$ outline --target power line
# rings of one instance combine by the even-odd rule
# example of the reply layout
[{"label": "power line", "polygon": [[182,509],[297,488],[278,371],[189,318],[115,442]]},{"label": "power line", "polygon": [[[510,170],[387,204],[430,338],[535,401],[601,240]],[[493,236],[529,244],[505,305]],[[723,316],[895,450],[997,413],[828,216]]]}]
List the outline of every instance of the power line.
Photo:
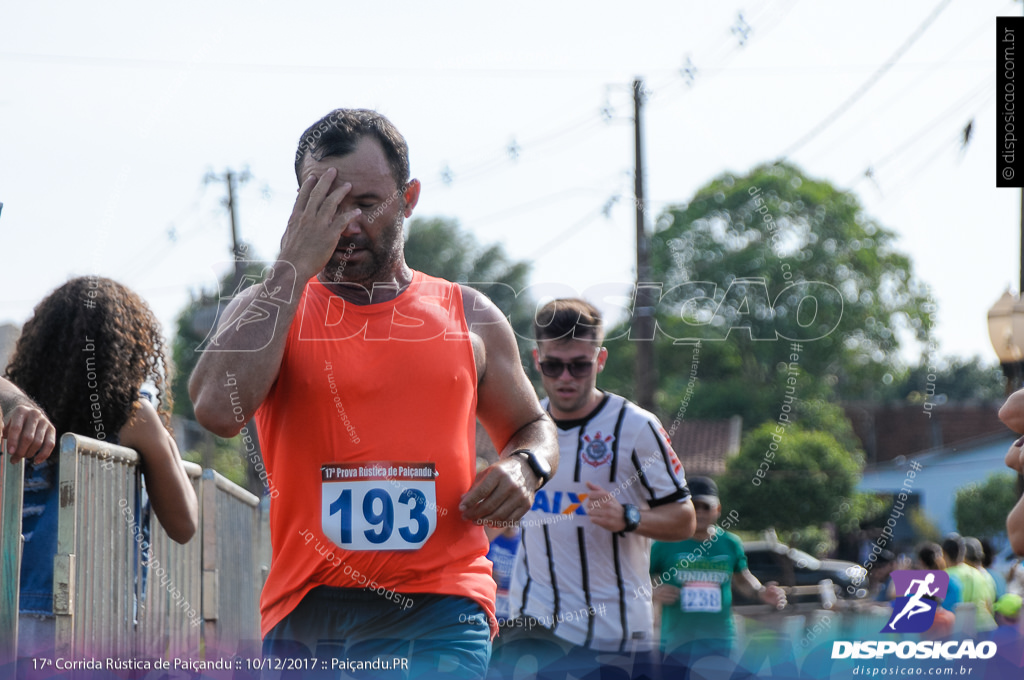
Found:
[{"label": "power line", "polygon": [[604,211],[603,203],[600,207],[585,216],[580,220],[574,223],[538,248],[533,254],[527,258],[532,261],[539,259],[550,252],[557,246],[602,215]]},{"label": "power line", "polygon": [[856,186],[863,178],[869,176],[868,169],[872,174],[877,170],[884,167],[918,142],[935,128],[952,117],[963,115],[959,112],[981,95],[994,91],[995,86],[994,76],[991,81],[987,79],[963,97],[950,106],[918,130],[910,137],[901,143],[894,149],[885,154],[882,159],[874,163],[860,175],[846,184],[852,188]]},{"label": "power line", "polygon": [[[477,227],[494,222],[498,222],[535,209],[558,202],[570,195],[585,193],[607,193],[602,190],[589,187],[575,187],[536,199],[475,219],[466,220],[467,225]],[[616,173],[611,177],[617,177],[620,173]]]},{"label": "power line", "polygon": [[[167,231],[157,236],[136,253],[129,257],[129,262],[138,263],[143,256],[157,249],[156,256],[131,269],[126,277],[130,280],[141,272],[152,268],[157,263],[165,258],[179,244],[205,228],[203,227],[184,234],[178,233],[178,228],[188,223],[197,211],[206,191],[206,183],[201,182],[192,201],[173,218],[167,224]],[[166,238],[172,242],[169,247],[157,248]]]},{"label": "power line", "polygon": [[[267,75],[272,74],[298,75],[327,74],[363,75],[384,77],[405,76],[420,78],[427,75],[464,78],[468,76],[487,78],[503,77],[512,78],[534,77],[545,78],[577,78],[588,75],[598,77],[606,73],[604,69],[496,68],[484,68],[464,67],[456,68],[412,66],[390,67],[346,66],[325,66],[321,64],[260,64],[202,61],[203,70]],[[0,60],[10,60],[45,64],[177,70],[190,70],[196,67],[196,61],[144,59],[127,57],[107,57],[28,53],[0,52]]]},{"label": "power line", "polygon": [[[941,143],[934,153],[930,155],[927,159],[904,175],[902,182],[898,183],[891,191],[891,195],[898,195],[901,189],[921,179],[924,170],[930,166],[942,153],[948,151],[951,141],[955,147],[956,142],[963,142],[963,131],[959,126],[955,134],[951,139],[947,137]],[[982,106],[986,106],[995,96],[995,86],[984,101]]]},{"label": "power line", "polygon": [[869,77],[867,81],[836,109],[803,137],[784,151],[776,162],[782,162],[825,130],[848,110],[876,84],[925,32],[952,0],[942,0],[922,23],[879,69]]},{"label": "power line", "polygon": [[889,153],[873,166],[877,168],[885,166],[893,159],[915,143],[931,130],[955,115],[960,116],[959,111],[981,95],[987,94],[985,101],[989,98],[995,89],[994,73],[992,80],[984,82],[948,108],[917,133],[897,148]]},{"label": "power line", "polygon": [[[768,14],[769,8],[775,4],[775,0],[766,0],[750,14],[756,17],[750,21],[745,20],[743,12],[738,12],[735,20],[728,31],[725,41],[719,40],[709,62],[715,64],[722,62],[743,48],[754,33],[754,26]],[[603,118],[608,123],[613,115],[611,105],[607,104],[600,113],[588,113],[581,121],[575,122],[537,139],[523,139],[521,135],[512,135],[517,157],[523,157],[534,152],[535,148],[569,135],[592,132],[595,124]],[[516,160],[510,160],[509,146],[504,147],[502,154],[461,167],[457,164],[446,163],[440,172],[442,182],[447,185],[476,179],[507,167]],[[685,76],[677,72],[645,93],[651,99],[663,96],[677,90],[684,91]],[[788,0],[777,19],[766,30],[771,30],[786,17],[798,0]],[[679,94],[664,99],[659,103],[665,103]],[[577,140],[589,139],[592,135]]]},{"label": "power line", "polygon": [[[989,17],[965,38],[948,51],[936,62],[928,68],[924,76],[915,80],[909,86],[901,88],[895,95],[860,118],[847,126],[848,130],[859,131],[869,119],[875,118],[881,113],[887,110],[897,102],[912,93],[924,84],[932,74],[948,65],[955,55],[965,46],[982,34],[994,29],[994,17]],[[840,142],[809,157],[810,162],[827,153],[834,153],[838,145],[848,145],[854,142],[855,136],[851,134],[842,137]],[[986,67],[990,65],[987,61],[983,63]],[[876,169],[879,164],[875,164]]]},{"label": "power line", "polygon": [[[513,137],[511,143],[505,147],[505,153],[488,159],[477,161],[460,170],[458,164],[453,168],[449,162],[442,171],[442,181],[446,184],[451,184],[456,178],[461,183],[475,180],[499,170],[508,168],[520,160],[535,159],[536,149],[548,146],[547,153],[551,151],[550,145],[558,141],[563,141],[571,136],[588,135],[570,142],[577,143],[593,136],[589,134],[600,124],[600,114],[595,112],[564,126],[535,138],[522,140],[519,136]],[[513,146],[516,150],[515,158],[508,152]],[[450,175],[447,181],[444,176],[445,171]]]}]

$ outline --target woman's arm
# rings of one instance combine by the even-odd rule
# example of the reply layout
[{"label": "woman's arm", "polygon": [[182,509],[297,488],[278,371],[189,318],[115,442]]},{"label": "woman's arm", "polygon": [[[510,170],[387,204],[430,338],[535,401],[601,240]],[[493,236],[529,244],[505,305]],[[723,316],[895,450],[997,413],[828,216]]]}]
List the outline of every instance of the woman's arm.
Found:
[{"label": "woman's arm", "polygon": [[137,451],[142,460],[142,470],[153,509],[168,535],[178,543],[186,543],[196,532],[198,525],[198,502],[192,485],[186,473],[174,440],[161,421],[158,412],[148,400],[138,400],[139,407],[132,419],[120,430],[120,444]]}]

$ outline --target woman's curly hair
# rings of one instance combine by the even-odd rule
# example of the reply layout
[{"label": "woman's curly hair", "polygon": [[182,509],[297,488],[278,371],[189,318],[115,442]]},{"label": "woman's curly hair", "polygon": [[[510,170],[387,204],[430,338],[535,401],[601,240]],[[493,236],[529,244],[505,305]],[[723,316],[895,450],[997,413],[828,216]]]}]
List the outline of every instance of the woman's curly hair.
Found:
[{"label": "woman's curly hair", "polygon": [[124,286],[110,279],[90,276],[72,279],[49,295],[36,306],[33,316],[24,326],[13,356],[6,369],[6,375],[47,413],[59,433],[70,432],[101,440],[115,437],[136,412],[140,389],[147,380],[156,386],[160,403],[158,410],[164,426],[170,429],[169,413],[172,397],[169,388],[170,374],[159,322],[143,299]]}]

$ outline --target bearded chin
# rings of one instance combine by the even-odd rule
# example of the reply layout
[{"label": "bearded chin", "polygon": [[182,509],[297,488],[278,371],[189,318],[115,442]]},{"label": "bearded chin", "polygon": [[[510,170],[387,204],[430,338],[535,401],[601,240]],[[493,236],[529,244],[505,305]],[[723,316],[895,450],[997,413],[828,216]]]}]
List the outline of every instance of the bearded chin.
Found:
[{"label": "bearded chin", "polygon": [[330,261],[324,271],[324,279],[329,282],[339,283],[346,282],[360,284],[367,284],[391,279],[404,261],[404,217],[400,212],[396,219],[386,230],[381,232],[376,242],[369,242],[368,256],[360,261],[351,261],[344,259]]}]

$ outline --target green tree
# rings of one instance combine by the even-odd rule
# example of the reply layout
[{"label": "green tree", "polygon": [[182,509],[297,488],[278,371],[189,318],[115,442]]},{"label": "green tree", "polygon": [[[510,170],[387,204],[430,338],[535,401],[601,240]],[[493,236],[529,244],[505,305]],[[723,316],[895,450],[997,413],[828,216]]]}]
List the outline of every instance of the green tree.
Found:
[{"label": "green tree", "polygon": [[981,538],[992,538],[1005,534],[1006,528],[1006,517],[1017,501],[1016,486],[1016,476],[1008,473],[992,473],[984,483],[974,483],[957,490],[954,503],[954,514],[959,534]]},{"label": "green tree", "polygon": [[[266,265],[258,261],[250,261],[242,268],[242,281],[236,282],[235,271],[228,272],[219,282],[219,290],[201,290],[178,315],[175,334],[172,344],[172,357],[175,375],[171,388],[174,398],[174,413],[188,420],[195,420],[193,406],[188,393],[188,381],[201,355],[197,350],[207,337],[215,321],[226,305],[234,288],[247,287],[260,279]],[[199,442],[193,449],[181,452],[184,458],[216,470],[229,479],[257,495],[262,495],[264,487],[249,459],[245,457],[239,438],[227,440],[209,434],[208,439]]]},{"label": "green tree", "polygon": [[409,222],[405,251],[406,260],[409,266],[430,275],[461,283],[469,283],[489,297],[502,312],[509,316],[513,327],[520,339],[519,344],[521,358],[527,367],[531,365],[530,356],[531,345],[521,339],[532,337],[533,306],[530,300],[521,294],[528,286],[530,266],[527,262],[512,260],[499,243],[483,247],[472,234],[462,230],[455,219],[437,217],[433,218],[414,218]]},{"label": "green tree", "polygon": [[[884,387],[883,377],[898,367],[901,336],[906,330],[922,341],[930,325],[925,287],[914,278],[911,261],[895,249],[895,235],[868,216],[854,196],[806,175],[791,164],[761,165],[743,177],[727,172],[700,189],[688,203],[671,207],[658,218],[651,245],[653,279],[662,284],[662,297],[655,314],[661,331],[656,338],[656,357],[660,377],[659,410],[670,413],[679,402],[680,378],[690,372],[690,353],[679,341],[703,338],[693,417],[723,417],[741,412],[748,428],[774,418],[780,391],[790,373],[784,367],[792,362],[795,338],[798,369],[805,378],[798,388],[800,399],[864,399],[876,397]],[[624,342],[613,353],[606,372],[617,387],[630,394],[635,343]]]},{"label": "green tree", "polygon": [[826,432],[806,430],[796,424],[778,431],[775,423],[765,423],[744,437],[739,454],[728,461],[726,473],[718,481],[724,506],[739,513],[739,529],[756,531],[771,528],[783,531],[823,525],[827,522],[854,524],[863,513],[876,508],[862,499],[856,488],[863,461],[857,452],[851,453]]},{"label": "green tree", "polygon": [[231,291],[237,286],[246,287],[260,279],[266,264],[258,261],[248,261],[243,269],[241,284],[235,284],[236,273],[232,271],[224,275],[219,283],[219,290],[201,290],[198,295],[193,294],[189,303],[178,315],[172,346],[172,359],[174,366],[175,378],[172,384],[172,392],[174,399],[174,413],[191,420],[195,420],[193,407],[188,394],[188,381],[198,361],[200,354],[197,350],[207,337],[214,322],[229,300]]},{"label": "green tree", "polygon": [[[882,396],[889,401],[909,401],[915,403],[940,400],[957,401],[979,400],[984,401],[1000,401],[1005,398],[1005,377],[996,360],[986,364],[977,356],[968,359],[957,357],[948,357],[936,362],[929,362],[925,359],[918,365],[892,376],[891,384]],[[883,382],[888,382],[883,375]]]}]

